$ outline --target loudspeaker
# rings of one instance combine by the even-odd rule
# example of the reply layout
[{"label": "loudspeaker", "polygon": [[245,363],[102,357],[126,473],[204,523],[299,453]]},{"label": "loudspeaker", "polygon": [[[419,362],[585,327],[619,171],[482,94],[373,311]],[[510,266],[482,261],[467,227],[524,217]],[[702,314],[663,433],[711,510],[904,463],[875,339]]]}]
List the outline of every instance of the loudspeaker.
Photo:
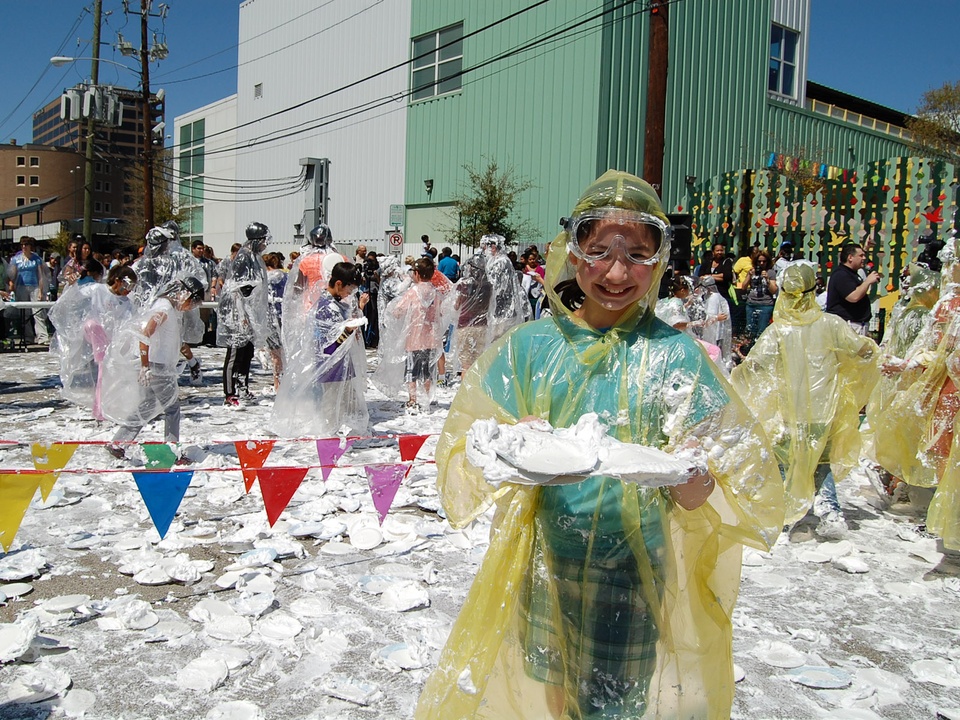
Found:
[{"label": "loudspeaker", "polygon": [[676,268],[683,268],[685,274],[689,269],[692,256],[692,232],[691,228],[692,214],[667,214],[668,219],[673,228],[673,236],[670,253],[670,262]]}]

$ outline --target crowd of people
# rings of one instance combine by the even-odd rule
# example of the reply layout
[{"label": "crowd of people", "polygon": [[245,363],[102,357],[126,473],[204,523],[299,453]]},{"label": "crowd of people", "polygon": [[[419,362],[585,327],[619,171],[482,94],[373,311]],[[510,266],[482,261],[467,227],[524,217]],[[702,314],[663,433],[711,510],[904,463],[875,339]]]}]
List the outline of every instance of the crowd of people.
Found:
[{"label": "crowd of people", "polygon": [[[437,251],[424,235],[421,257],[381,256],[361,245],[352,259],[337,251],[330,227],[318,225],[290,261],[268,251],[270,229],[255,221],[221,264],[204,263],[203,248],[184,249],[175,224],[152,229],[140,260],[106,269],[93,258],[74,265],[75,275],[51,310],[65,396],[119,426],[109,451],[120,458],[144,424],[162,415],[165,441],[179,441],[179,374],[200,375],[190,349],[211,331],[226,351],[222,374],[225,407],[239,407],[251,400],[250,365],[257,352],[274,373],[271,431],[285,437],[363,434],[367,429],[367,357],[377,353],[371,385],[411,414],[433,403],[436,386],[460,382],[436,450],[439,489],[448,522],[460,528],[495,507],[489,548],[416,710],[417,718],[490,717],[727,717],[733,699],[732,620],[743,545],[769,550],[783,531],[810,517],[822,539],[837,539],[848,530],[835,487],[867,458],[880,473],[876,492],[892,499],[917,488],[934,488],[925,527],[960,550],[960,457],[954,431],[960,400],[960,238],[948,237],[935,262],[905,268],[901,294],[879,345],[870,336],[870,288],[879,281],[860,244],[846,243],[827,282],[784,241],[775,259],[758,246],[734,262],[723,244],[714,245],[690,277],[670,267],[671,228],[654,189],[639,177],[610,170],[585,189],[542,259],[535,246],[514,257],[502,235],[484,235],[476,252],[462,261],[448,248]],[[589,471],[581,478],[547,475],[523,482],[490,482],[468,454],[467,437],[478,420],[541,429],[571,428],[592,413],[610,437],[689,460],[689,473],[679,484],[629,481]],[[26,244],[9,287],[26,298],[44,279]],[[218,304],[205,319],[196,310],[205,298]]]}]

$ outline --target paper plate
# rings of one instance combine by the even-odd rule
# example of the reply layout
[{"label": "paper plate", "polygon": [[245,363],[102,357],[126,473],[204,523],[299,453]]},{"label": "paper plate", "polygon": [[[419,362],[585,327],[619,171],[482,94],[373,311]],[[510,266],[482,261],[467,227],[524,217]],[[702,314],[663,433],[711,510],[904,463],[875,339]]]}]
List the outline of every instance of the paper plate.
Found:
[{"label": "paper plate", "polygon": [[364,550],[370,550],[380,545],[383,540],[383,534],[378,526],[373,525],[363,524],[357,524],[349,533],[349,542],[353,547]]},{"label": "paper plate", "polygon": [[816,689],[842,689],[851,685],[852,679],[848,673],[840,669],[827,666],[801,666],[787,670],[787,675],[793,682]]},{"label": "paper plate", "polygon": [[34,590],[33,586],[28,583],[11,583],[0,586],[0,591],[8,598],[18,598],[28,594]]}]

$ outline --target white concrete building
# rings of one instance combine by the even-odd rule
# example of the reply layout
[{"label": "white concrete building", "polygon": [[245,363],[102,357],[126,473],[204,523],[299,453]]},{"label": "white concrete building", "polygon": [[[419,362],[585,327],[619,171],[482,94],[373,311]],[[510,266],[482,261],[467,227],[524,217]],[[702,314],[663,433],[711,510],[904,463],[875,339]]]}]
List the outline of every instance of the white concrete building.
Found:
[{"label": "white concrete building", "polygon": [[[236,227],[241,228],[252,219],[264,222],[271,228],[276,247],[284,251],[296,248],[295,225],[300,224],[304,234],[320,219],[329,223],[339,249],[350,257],[358,241],[378,249],[383,249],[391,204],[403,204],[408,76],[410,0],[387,0],[377,3],[317,3],[312,0],[248,0],[240,5],[237,110],[237,173],[240,178],[273,178],[275,183],[298,175],[306,169],[299,163],[304,157],[329,160],[325,219],[313,214],[313,188],[296,186],[284,194],[280,185],[270,198],[251,198],[236,205]],[[322,190],[317,190],[318,204],[323,204]]]},{"label": "white concrete building", "polygon": [[232,243],[239,239],[236,223],[237,204],[243,201],[244,178],[237,174],[236,155],[237,96],[233,95],[175,118],[174,173],[174,193],[180,208],[187,210],[187,219],[181,227],[181,236],[188,245],[197,237],[213,248],[217,257],[227,257]]}]

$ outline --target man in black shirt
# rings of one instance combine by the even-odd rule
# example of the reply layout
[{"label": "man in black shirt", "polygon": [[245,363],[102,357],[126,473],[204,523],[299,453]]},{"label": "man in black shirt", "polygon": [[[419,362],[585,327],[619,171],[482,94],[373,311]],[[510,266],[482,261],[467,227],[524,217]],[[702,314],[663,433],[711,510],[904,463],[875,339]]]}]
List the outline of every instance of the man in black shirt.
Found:
[{"label": "man in black shirt", "polygon": [[839,259],[841,264],[830,276],[827,289],[826,312],[834,314],[847,321],[853,329],[861,335],[865,335],[872,315],[868,295],[869,287],[880,280],[880,274],[873,270],[861,281],[859,273],[866,259],[865,250],[857,243],[847,243],[842,246]]}]

